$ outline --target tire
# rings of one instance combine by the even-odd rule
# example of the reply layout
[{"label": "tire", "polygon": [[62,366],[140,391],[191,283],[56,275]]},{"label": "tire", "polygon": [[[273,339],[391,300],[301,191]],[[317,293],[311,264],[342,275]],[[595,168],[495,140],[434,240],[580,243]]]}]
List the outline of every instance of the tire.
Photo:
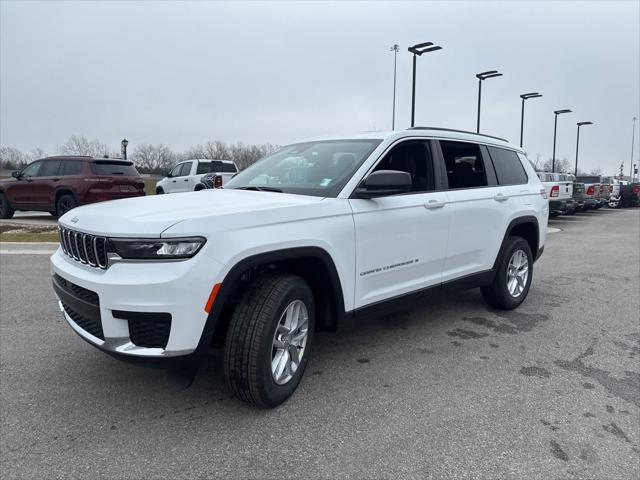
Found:
[{"label": "tire", "polygon": [[56,203],[56,216],[60,217],[77,206],[77,203],[73,195],[69,194],[65,194],[60,197]]},{"label": "tire", "polygon": [[[302,377],[307,364],[315,326],[315,308],[313,295],[308,285],[302,278],[286,274],[274,273],[260,276],[250,285],[233,311],[224,346],[224,371],[227,384],[234,395],[242,400],[262,408],[273,408],[288,399],[296,389]],[[281,322],[285,322],[287,310],[297,306],[303,318],[304,310],[300,305],[304,305],[307,315],[306,342],[299,341],[302,330],[294,329],[287,338],[276,337]],[[284,360],[286,366],[276,381],[277,372],[272,372],[272,364],[278,358]],[[294,364],[288,360],[291,349],[302,355],[296,370],[293,371]],[[297,338],[295,332],[298,331],[298,347],[288,342]],[[285,348],[277,348],[276,340],[280,343]]]},{"label": "tire", "polygon": [[198,191],[205,190],[206,188],[206,186],[204,184],[200,183],[195,186],[194,191]]},{"label": "tire", "polygon": [[[524,238],[517,236],[512,236],[508,238],[492,284],[481,288],[482,295],[488,305],[499,309],[510,310],[519,306],[525,299],[527,295],[531,284],[533,273],[533,257],[530,246]],[[527,274],[522,283],[522,288],[516,296],[508,288],[509,283],[508,270],[511,268],[510,263],[512,259],[517,260],[522,253],[526,256],[526,270]],[[523,263],[520,268],[515,270],[523,271],[525,265]],[[515,287],[519,282],[516,281]]]},{"label": "tire", "polygon": [[156,195],[164,194],[165,193],[163,189],[161,188],[157,188],[155,194],[156,192]]},{"label": "tire", "polygon": [[15,211],[14,211],[5,195],[2,193],[0,193],[0,218],[5,219],[9,219],[13,217]]}]

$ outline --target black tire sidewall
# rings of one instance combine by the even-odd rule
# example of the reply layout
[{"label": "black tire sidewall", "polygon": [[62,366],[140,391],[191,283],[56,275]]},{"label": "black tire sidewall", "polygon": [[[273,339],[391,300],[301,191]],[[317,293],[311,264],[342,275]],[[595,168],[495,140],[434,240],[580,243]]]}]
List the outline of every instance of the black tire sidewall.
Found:
[{"label": "black tire sidewall", "polygon": [[11,207],[9,202],[4,193],[0,192],[0,218],[8,219],[13,217],[14,211]]},{"label": "black tire sidewall", "polygon": [[[59,217],[70,211],[76,207],[77,203],[74,196],[69,194],[63,194],[58,200],[56,204],[56,213]],[[65,199],[69,199],[72,202],[73,206],[64,212],[60,212],[61,208],[60,207],[62,203]]]},{"label": "black tire sidewall", "polygon": [[[277,306],[273,311],[266,330],[267,334],[263,336],[257,348],[259,349],[259,363],[256,368],[259,383],[263,386],[264,403],[273,406],[277,405],[283,402],[293,394],[301,380],[309,360],[312,346],[315,326],[315,306],[312,292],[304,280],[300,279],[292,284],[279,300]],[[272,352],[272,344],[274,335],[281,316],[287,306],[295,300],[301,300],[306,306],[308,313],[308,335],[304,355],[299,366],[291,380],[283,385],[278,385],[273,378],[271,370]]]}]

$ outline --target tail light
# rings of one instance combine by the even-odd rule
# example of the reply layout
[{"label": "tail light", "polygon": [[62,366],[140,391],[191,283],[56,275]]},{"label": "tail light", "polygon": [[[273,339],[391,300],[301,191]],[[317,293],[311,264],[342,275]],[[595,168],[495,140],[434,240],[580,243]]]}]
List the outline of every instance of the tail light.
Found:
[{"label": "tail light", "polygon": [[587,191],[587,195],[594,195],[594,186],[592,185],[588,187]]},{"label": "tail light", "polygon": [[638,194],[640,191],[640,187],[638,186],[633,186],[632,188],[632,192]]},{"label": "tail light", "polygon": [[558,197],[559,195],[559,186],[555,185],[557,186],[552,186],[550,194],[550,197]]},{"label": "tail light", "polygon": [[222,188],[222,178],[220,175],[216,175],[214,178],[214,188]]},{"label": "tail light", "polygon": [[610,185],[609,188],[609,193],[612,193],[613,191],[613,185]]},{"label": "tail light", "polygon": [[546,191],[547,190],[543,188],[541,189],[540,190],[540,195],[544,198],[542,199],[547,199],[548,197]]},{"label": "tail light", "polygon": [[601,185],[600,188],[600,193],[604,193],[604,185]]}]

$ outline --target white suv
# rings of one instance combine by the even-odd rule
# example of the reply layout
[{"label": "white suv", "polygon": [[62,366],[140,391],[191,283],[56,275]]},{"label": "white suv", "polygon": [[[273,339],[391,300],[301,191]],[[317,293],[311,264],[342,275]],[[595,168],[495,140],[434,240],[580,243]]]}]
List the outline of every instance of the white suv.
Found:
[{"label": "white suv", "polygon": [[82,206],[59,218],[61,246],[51,258],[53,284],[64,317],[74,331],[91,344],[119,358],[174,367],[196,364],[211,347],[224,351],[224,371],[230,389],[242,399],[262,407],[272,407],[286,400],[295,390],[308,363],[315,331],[336,328],[343,318],[371,314],[412,303],[424,294],[451,288],[481,287],[485,300],[495,308],[512,309],[523,303],[532,282],[533,264],[543,251],[548,217],[548,201],[543,186],[521,150],[499,138],[436,128],[416,128],[390,133],[379,132],[311,140],[286,146],[238,174],[224,188],[172,196],[155,196]]},{"label": "white suv", "polygon": [[208,188],[200,181],[205,175],[215,173],[219,180],[219,186],[222,186],[238,172],[237,167],[233,161],[228,160],[195,159],[184,161],[173,167],[166,177],[156,183],[156,194],[164,194],[195,191],[202,190]]}]

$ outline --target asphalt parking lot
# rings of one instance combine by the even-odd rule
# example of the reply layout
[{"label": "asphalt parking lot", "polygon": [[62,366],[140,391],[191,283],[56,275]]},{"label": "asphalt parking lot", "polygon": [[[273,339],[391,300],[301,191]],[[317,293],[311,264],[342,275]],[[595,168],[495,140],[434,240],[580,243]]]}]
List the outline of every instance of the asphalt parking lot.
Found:
[{"label": "asphalt parking lot", "polygon": [[453,294],[412,311],[346,327],[317,337],[313,358],[297,393],[284,405],[272,411],[257,410],[229,397],[218,360],[214,358],[201,369],[192,388],[182,389],[163,372],[120,363],[84,343],[66,325],[56,305],[49,280],[47,255],[0,255],[0,336],[1,450],[3,478],[411,478],[570,478],[631,479],[640,476],[640,209],[594,211],[550,220],[550,226],[561,230],[548,236],[545,254],[536,265],[532,288],[526,302],[514,312],[491,311],[476,290]]}]

